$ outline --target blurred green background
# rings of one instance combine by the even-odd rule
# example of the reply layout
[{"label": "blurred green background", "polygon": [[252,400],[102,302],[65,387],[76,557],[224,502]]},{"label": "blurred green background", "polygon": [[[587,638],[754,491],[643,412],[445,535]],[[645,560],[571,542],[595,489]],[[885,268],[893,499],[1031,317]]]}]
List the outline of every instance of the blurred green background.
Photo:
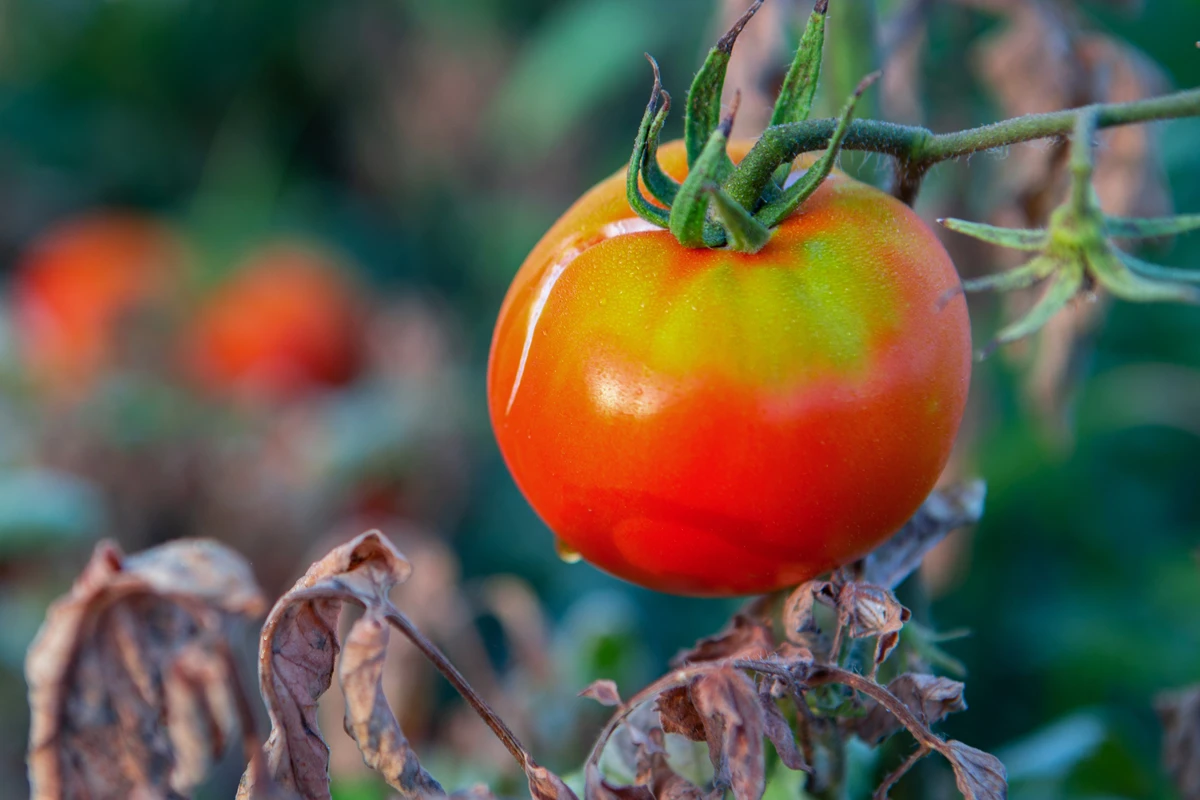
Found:
[{"label": "blurred green background", "polygon": [[[573,694],[596,677],[613,677],[627,695],[659,674],[675,651],[719,627],[737,603],[665,597],[558,560],[548,533],[514,487],[488,431],[483,383],[491,327],[509,281],[538,237],[582,191],[626,162],[651,78],[641,52],[654,52],[677,99],[735,4],[675,0],[0,0],[0,269],[12,278],[63,221],[117,208],[168,224],[189,250],[185,298],[165,314],[178,327],[264,247],[284,241],[318,246],[357,287],[362,360],[351,382],[267,400],[199,391],[177,375],[176,352],[108,362],[85,388],[51,394],[32,376],[19,324],[4,324],[0,452],[0,786],[23,787],[27,728],[22,657],[49,601],[65,590],[101,536],[133,551],[181,535],[213,535],[245,552],[273,597],[333,542],[378,524],[413,557],[417,575],[401,602],[454,656],[481,660],[467,673],[508,698],[501,704],[543,762],[567,772],[579,765],[603,715]],[[1154,694],[1200,679],[1200,310],[1098,302],[1029,345],[994,356],[979,366],[953,475],[982,476],[990,486],[984,523],[955,537],[901,593],[927,623],[972,631],[945,648],[965,664],[969,711],[948,721],[946,733],[1004,758],[1015,798],[1173,797],[1161,768]],[[1019,111],[1200,84],[1200,4],[1190,0],[1131,2],[832,2],[824,107],[829,110],[874,62],[889,72],[867,111],[944,130],[984,123]],[[1120,212],[1200,211],[1200,120],[1162,123],[1124,143],[1112,138],[1105,206]],[[1044,143],[938,167],[917,206],[922,215],[1036,221],[1054,149]],[[400,714],[430,770],[450,788],[481,778],[516,792],[511,768],[410,653],[395,689]],[[744,54],[758,83],[770,85],[808,8],[774,0],[776,7]],[[353,753],[333,747],[339,797],[384,797]],[[948,771],[930,762],[895,797],[954,797]],[[943,236],[965,275],[999,268],[1004,254]],[[1200,234],[1152,247],[1150,255],[1177,266],[1200,266]],[[986,297],[971,300],[977,342],[983,343],[1013,308]],[[844,164],[867,181],[887,182],[887,162],[852,153]],[[1060,55],[1039,39],[1053,19],[1078,38]],[[234,757],[207,791],[226,797],[240,768]]]}]

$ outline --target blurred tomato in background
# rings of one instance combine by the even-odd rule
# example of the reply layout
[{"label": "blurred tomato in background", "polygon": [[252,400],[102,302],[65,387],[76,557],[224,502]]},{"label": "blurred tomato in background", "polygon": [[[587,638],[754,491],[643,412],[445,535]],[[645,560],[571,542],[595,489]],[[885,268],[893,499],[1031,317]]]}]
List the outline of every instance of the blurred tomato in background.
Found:
[{"label": "blurred tomato in background", "polygon": [[189,367],[204,387],[217,393],[255,396],[278,401],[316,389],[346,385],[359,370],[364,342],[363,307],[350,273],[331,256],[312,246],[294,242],[269,243],[239,266],[229,280],[203,299],[194,319],[188,321],[184,348]]},{"label": "blurred tomato in background", "polygon": [[139,323],[139,317],[169,314],[185,278],[185,249],[175,233],[163,223],[134,211],[99,211],[59,222],[43,232],[29,244],[16,265],[10,292],[14,330],[23,363],[34,380],[55,394],[83,394],[105,369],[111,369],[120,355],[123,329]]}]

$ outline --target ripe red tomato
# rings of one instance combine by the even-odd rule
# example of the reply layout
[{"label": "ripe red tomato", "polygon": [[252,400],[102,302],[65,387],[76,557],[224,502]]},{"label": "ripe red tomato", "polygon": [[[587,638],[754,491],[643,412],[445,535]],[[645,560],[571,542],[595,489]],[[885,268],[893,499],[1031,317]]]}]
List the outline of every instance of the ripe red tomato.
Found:
[{"label": "ripe red tomato", "polygon": [[24,254],[15,271],[11,289],[12,312],[16,340],[23,359],[33,377],[50,391],[73,396],[86,389],[113,358],[120,323],[139,311],[166,300],[182,275],[183,251],[177,238],[161,223],[130,212],[99,212],[60,223],[40,235]]},{"label": "ripe red tomato", "polygon": [[[878,190],[836,173],[775,232],[768,246],[756,255],[682,248],[671,235],[636,218],[625,199],[623,171],[593,188],[553,226],[522,265],[502,305],[491,348],[488,376],[489,411],[498,443],[520,489],[567,550],[624,579],[665,592],[714,596],[765,592],[801,582],[863,555],[899,528],[931,491],[947,459],[963,413],[971,366],[970,332],[964,302],[938,303],[960,281],[936,236],[908,207]],[[680,142],[659,151],[665,171],[681,180],[687,171]],[[729,147],[736,160],[749,149],[744,141]]]},{"label": "ripe red tomato", "polygon": [[217,393],[274,401],[290,399],[317,388],[344,384],[353,378],[358,370],[362,343],[361,309],[356,289],[345,270],[329,255],[302,244],[283,242],[259,251],[226,283],[218,288],[199,311],[187,337],[187,360],[194,374],[204,386]]}]

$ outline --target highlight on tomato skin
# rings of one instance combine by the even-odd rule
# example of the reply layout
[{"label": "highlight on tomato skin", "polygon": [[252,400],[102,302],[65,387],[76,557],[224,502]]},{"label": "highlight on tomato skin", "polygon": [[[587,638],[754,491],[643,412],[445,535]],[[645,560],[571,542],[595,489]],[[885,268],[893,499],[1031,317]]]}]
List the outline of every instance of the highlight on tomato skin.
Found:
[{"label": "highlight on tomato skin", "polygon": [[[497,442],[519,487],[568,552],[628,581],[670,593],[717,596],[761,593],[793,585],[861,557],[897,530],[926,498],[946,463],[963,413],[971,369],[971,342],[965,303],[943,299],[960,281],[937,237],[909,208],[884,193],[835,172],[758,254],[684,248],[668,233],[636,218],[625,199],[623,171],[592,189],[555,224],[522,265],[501,308],[487,368],[489,409]],[[674,142],[659,151],[664,169],[678,180],[687,173],[682,146]],[[749,142],[730,146],[735,161],[745,154]]]},{"label": "highlight on tomato skin", "polygon": [[316,390],[344,385],[352,380],[360,369],[363,345],[362,298],[350,273],[336,256],[305,242],[280,241],[258,248],[230,278],[203,301],[185,335],[184,358],[189,372],[202,387],[215,395],[275,403],[298,398]]},{"label": "highlight on tomato skin", "polygon": [[59,222],[40,234],[23,252],[13,276],[10,295],[15,339],[22,361],[34,383],[56,397],[77,399],[87,392],[103,372],[113,366],[122,325],[144,311],[168,306],[181,283],[186,259],[181,239],[165,223],[133,211],[101,210]]}]

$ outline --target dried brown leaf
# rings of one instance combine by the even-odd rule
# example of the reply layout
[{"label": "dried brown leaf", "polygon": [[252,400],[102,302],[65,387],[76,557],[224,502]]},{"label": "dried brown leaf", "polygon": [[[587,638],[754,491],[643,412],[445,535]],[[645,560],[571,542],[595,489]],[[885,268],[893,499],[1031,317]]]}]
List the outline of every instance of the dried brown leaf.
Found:
[{"label": "dried brown leaf", "polygon": [[885,662],[891,653],[899,643],[900,639],[900,635],[898,631],[894,631],[879,636],[876,645],[876,649],[874,657],[874,668],[877,672],[878,667]]},{"label": "dried brown leaf", "polygon": [[690,696],[703,721],[717,786],[730,788],[737,800],[759,800],[765,789],[765,766],[763,742],[765,731],[764,712],[753,682],[741,671],[731,668],[723,668],[701,676],[690,687]]},{"label": "dried brown leaf", "polygon": [[[368,609],[368,615],[390,607],[387,596],[391,588],[407,579],[412,567],[380,531],[370,531],[337,548],[311,566],[302,578],[274,606],[264,626],[259,655],[260,688],[271,720],[271,733],[265,746],[269,777],[306,798],[330,798],[328,771],[329,750],[320,733],[317,718],[317,700],[329,689],[339,649],[337,624],[344,602],[353,602]],[[255,777],[248,770],[239,789],[239,799],[253,796]],[[390,757],[379,763],[392,765]]]},{"label": "dried brown leaf", "polygon": [[936,490],[926,500],[910,520],[890,539],[861,561],[857,568],[857,580],[894,590],[920,565],[925,555],[951,532],[959,528],[977,523],[983,512],[986,487],[982,481],[975,480]]},{"label": "dried brown leaf", "polygon": [[616,684],[612,680],[602,679],[594,682],[578,694],[580,697],[589,698],[594,700],[602,705],[610,707],[618,707],[623,704]]},{"label": "dried brown leaf", "polygon": [[704,722],[692,701],[689,685],[664,691],[657,697],[656,706],[663,730],[669,733],[681,735],[693,741],[706,741]]},{"label": "dried brown leaf", "polygon": [[965,800],[1007,800],[1007,780],[1005,767],[999,759],[992,755],[955,740],[949,740],[940,751],[950,762],[954,770],[957,788],[962,794]]},{"label": "dried brown leaf", "polygon": [[814,615],[815,604],[819,598],[826,604],[832,605],[834,600],[832,585],[828,581],[814,580],[802,584],[792,591],[784,603],[783,612],[784,634],[789,642],[806,647],[810,646],[809,634],[817,630]]},{"label": "dried brown leaf", "polygon": [[642,785],[626,786],[618,786],[611,783],[604,778],[597,764],[592,763],[587,766],[585,773],[585,800],[655,800],[655,794],[649,786]]},{"label": "dried brown leaf", "polygon": [[1190,800],[1200,797],[1200,685],[1162,694],[1157,698],[1155,706],[1164,730],[1163,743],[1163,762],[1181,796]]},{"label": "dried brown leaf", "polygon": [[733,617],[724,629],[715,635],[701,639],[691,649],[678,653],[671,663],[677,667],[692,663],[716,661],[733,658],[752,659],[764,658],[776,648],[774,637],[770,627],[760,620],[743,613],[739,613]]},{"label": "dried brown leaf", "polygon": [[759,687],[759,700],[762,708],[764,729],[766,735],[772,743],[782,763],[791,770],[809,772],[810,768],[805,761],[797,746],[795,735],[789,723],[780,710],[765,681]]},{"label": "dried brown leaf", "polygon": [[180,540],[126,558],[113,543],[101,543],[68,595],[53,603],[26,659],[26,674],[32,715],[28,766],[33,798],[172,796],[189,793],[237,730],[252,740],[252,720],[230,655],[227,626],[236,618],[260,615],[265,604],[245,560],[220,544],[204,540]]},{"label": "dried brown leaf", "polygon": [[[888,685],[888,690],[907,706],[919,720],[927,726],[934,724],[952,713],[965,710],[966,704],[963,696],[964,684],[947,678],[932,675],[906,673],[892,680]],[[865,743],[876,745],[900,729],[901,725],[886,707],[872,702],[866,715],[852,722],[851,728]]]},{"label": "dried brown leaf", "polygon": [[660,728],[654,728],[648,731],[643,731],[630,727],[630,737],[637,750],[635,760],[635,784],[652,784],[666,774],[672,772],[667,762],[664,730]]},{"label": "dried brown leaf", "polygon": [[576,795],[563,781],[559,776],[544,767],[541,767],[528,758],[523,766],[533,800],[577,800]]},{"label": "dried brown leaf", "polygon": [[352,627],[346,638],[338,667],[340,684],[345,700],[345,729],[357,744],[367,765],[383,776],[389,786],[398,791],[402,798],[422,798],[444,796],[444,790],[420,765],[386,699],[382,683],[390,629],[378,606],[373,606]]},{"label": "dried brown leaf", "polygon": [[776,658],[787,666],[790,670],[795,671],[811,665],[814,659],[814,655],[809,647],[791,642],[784,642],[776,648]]},{"label": "dried brown leaf", "polygon": [[892,591],[883,587],[857,582],[850,582],[842,585],[838,595],[839,620],[852,638],[862,638],[898,632],[911,616],[909,610],[899,603]]}]

